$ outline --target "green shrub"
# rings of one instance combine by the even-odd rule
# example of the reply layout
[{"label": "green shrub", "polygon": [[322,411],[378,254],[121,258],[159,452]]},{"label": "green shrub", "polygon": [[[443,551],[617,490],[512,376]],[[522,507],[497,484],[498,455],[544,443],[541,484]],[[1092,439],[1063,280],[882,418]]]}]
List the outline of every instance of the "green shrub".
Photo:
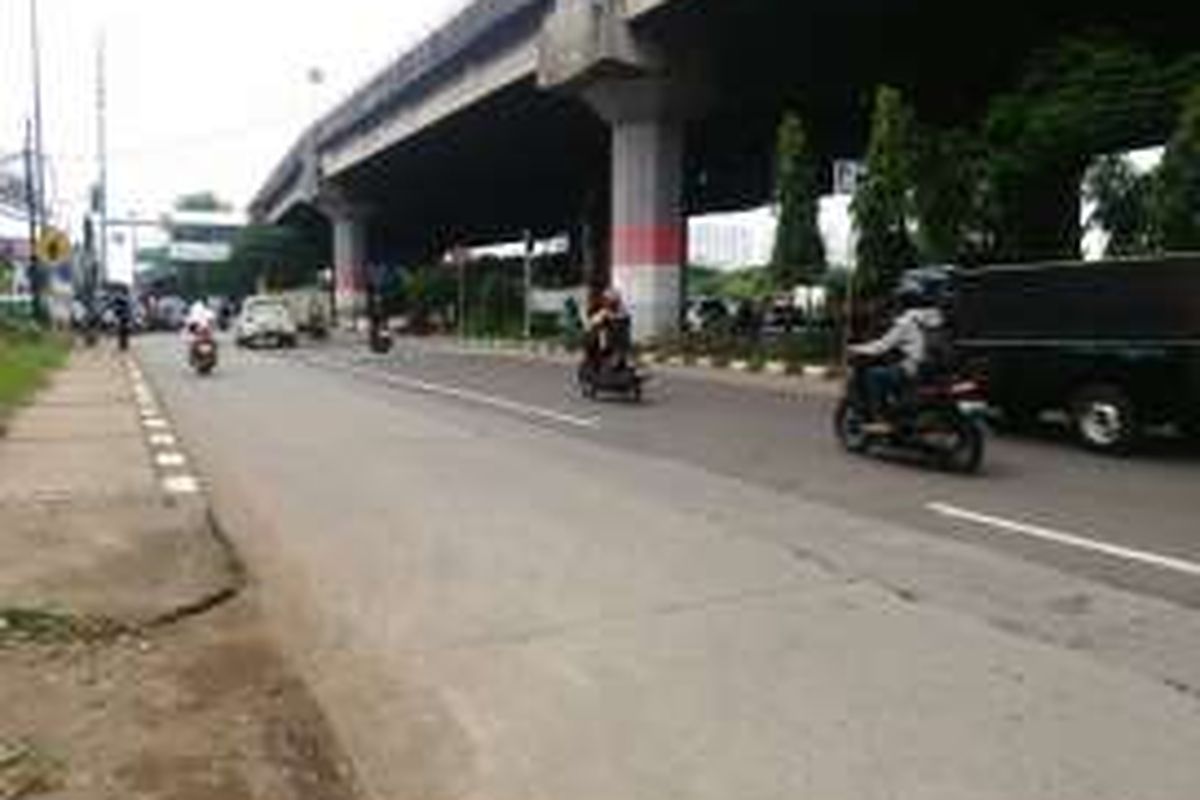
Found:
[{"label": "green shrub", "polygon": [[43,333],[34,328],[27,326],[20,328],[7,328],[0,331],[0,419],[13,408],[27,399],[44,381],[49,372],[59,367],[65,359],[68,348],[68,341],[56,335]]}]

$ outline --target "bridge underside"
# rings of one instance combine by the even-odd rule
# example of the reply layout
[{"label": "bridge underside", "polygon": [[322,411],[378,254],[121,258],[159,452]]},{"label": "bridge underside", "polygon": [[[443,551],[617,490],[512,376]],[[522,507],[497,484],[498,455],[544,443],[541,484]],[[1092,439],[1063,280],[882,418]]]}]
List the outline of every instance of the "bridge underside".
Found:
[{"label": "bridge underside", "polygon": [[[743,208],[769,199],[774,130],[783,111],[791,109],[803,114],[814,146],[827,159],[859,156],[864,149],[874,86],[886,82],[903,90],[924,122],[966,125],[979,117],[991,95],[1015,84],[1030,54],[1069,34],[1105,30],[1145,44],[1152,53],[1175,52],[1190,45],[1177,6],[1157,0],[1135,6],[1098,3],[972,4],[942,0],[851,0],[821,4],[784,0],[682,0],[664,5],[638,22],[640,34],[662,46],[670,64],[703,78],[709,94],[703,111],[685,125],[681,209],[691,213]],[[372,209],[366,245],[370,259],[413,263],[456,245],[519,238],[526,229],[542,234],[576,230],[582,222],[607,226],[611,192],[613,127],[574,95],[542,92],[530,77],[332,179],[346,193]]]}]

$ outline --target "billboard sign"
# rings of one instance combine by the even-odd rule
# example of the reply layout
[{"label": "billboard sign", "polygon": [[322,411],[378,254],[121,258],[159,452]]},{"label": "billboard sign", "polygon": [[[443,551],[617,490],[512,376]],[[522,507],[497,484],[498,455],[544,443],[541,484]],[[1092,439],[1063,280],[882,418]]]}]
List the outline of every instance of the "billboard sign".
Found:
[{"label": "billboard sign", "polygon": [[174,241],[169,246],[168,250],[170,260],[179,263],[191,263],[210,264],[227,262],[232,256],[232,245],[227,242],[200,242]]}]

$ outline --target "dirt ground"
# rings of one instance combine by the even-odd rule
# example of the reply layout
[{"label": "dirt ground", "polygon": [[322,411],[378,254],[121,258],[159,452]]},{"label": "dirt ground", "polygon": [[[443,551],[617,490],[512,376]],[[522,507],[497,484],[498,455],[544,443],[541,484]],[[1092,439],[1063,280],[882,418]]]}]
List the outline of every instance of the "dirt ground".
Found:
[{"label": "dirt ground", "polygon": [[58,800],[144,800],[351,800],[360,796],[347,763],[303,684],[290,673],[265,631],[252,597],[241,595],[215,609],[143,632],[120,632],[92,624],[59,630],[48,624],[23,635],[13,617],[0,616],[0,800],[46,797]]}]

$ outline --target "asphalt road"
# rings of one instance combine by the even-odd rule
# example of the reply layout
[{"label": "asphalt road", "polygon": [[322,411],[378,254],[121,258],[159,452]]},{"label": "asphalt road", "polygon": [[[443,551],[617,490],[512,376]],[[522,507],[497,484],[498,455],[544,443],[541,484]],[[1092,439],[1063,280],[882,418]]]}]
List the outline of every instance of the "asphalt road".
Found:
[{"label": "asphalt road", "polygon": [[[662,379],[644,406],[585,402],[573,394],[563,365],[496,357],[470,357],[407,344],[385,358],[334,345],[285,353],[246,353],[226,347],[218,374],[203,380],[186,371],[176,338],[145,338],[137,351],[212,499],[218,518],[245,557],[279,637],[328,711],[373,796],[391,799],[623,798],[1035,798],[1172,800],[1200,795],[1200,577],[1188,569],[1200,556],[1188,511],[1200,464],[1185,452],[1127,461],[1101,460],[1048,441],[996,441],[982,477],[958,478],[910,464],[847,457],[830,437],[828,394],[797,397],[674,377]],[[936,502],[988,520],[951,520],[929,508]]]},{"label": "asphalt road", "polygon": [[[1142,455],[1126,459],[1103,458],[1077,449],[1051,426],[1034,436],[992,436],[983,473],[975,477],[948,476],[902,454],[880,460],[847,457],[831,435],[835,388],[799,397],[672,374],[654,384],[646,406],[586,401],[571,386],[569,366],[533,359],[467,353],[408,341],[387,357],[371,356],[360,348],[335,347],[289,354],[295,360],[329,369],[352,369],[357,380],[386,378],[423,382],[432,386],[393,384],[398,390],[421,391],[486,408],[491,400],[520,403],[529,409],[492,408],[607,446],[701,466],[708,470],[878,519],[976,543],[1137,591],[1200,607],[1200,575],[1044,539],[973,520],[972,514],[1167,558],[1200,564],[1200,450],[1183,442],[1154,441]],[[943,505],[968,513],[955,518],[933,510]],[[542,410],[567,416],[563,422],[537,412]],[[455,390],[465,390],[478,396],[454,397]]]}]

